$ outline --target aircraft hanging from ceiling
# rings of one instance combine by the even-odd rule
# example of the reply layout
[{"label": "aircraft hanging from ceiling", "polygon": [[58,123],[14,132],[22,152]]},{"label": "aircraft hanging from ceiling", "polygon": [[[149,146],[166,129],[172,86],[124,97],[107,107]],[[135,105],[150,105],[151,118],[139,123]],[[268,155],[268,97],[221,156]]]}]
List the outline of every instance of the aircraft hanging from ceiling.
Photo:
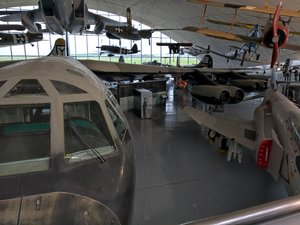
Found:
[{"label": "aircraft hanging from ceiling", "polygon": [[106,54],[110,57],[116,55],[114,54],[124,55],[131,54],[135,54],[141,51],[139,50],[138,49],[137,44],[134,44],[131,49],[129,49],[117,46],[107,45],[103,45],[97,48],[101,49],[100,54],[101,55]]},{"label": "aircraft hanging from ceiling", "polygon": [[63,3],[59,0],[39,0],[37,9],[25,11],[1,11],[0,14],[5,16],[0,17],[0,20],[6,22],[21,22],[29,31],[34,33],[39,31],[40,25],[37,25],[37,23],[44,23],[48,31],[63,35],[66,31],[72,34],[76,34],[81,33],[87,29],[91,25],[95,25],[94,32],[95,34],[99,34],[103,32],[105,26],[110,25],[121,26],[125,24],[93,13],[88,10],[85,0],[65,0]]},{"label": "aircraft hanging from ceiling", "polygon": [[[213,50],[210,49],[210,52],[216,55],[223,57],[227,59],[227,63],[231,60],[237,60],[242,62],[240,64],[242,67],[245,61],[251,62],[254,62],[263,64],[263,62],[259,61],[260,55],[261,54],[257,53],[258,45],[254,43],[248,42],[243,44],[241,47],[229,45],[230,49],[225,53],[221,53],[217,51]],[[255,37],[257,38],[261,36],[260,28],[259,24],[256,24],[248,35],[250,37]],[[196,46],[202,49],[204,49],[204,48],[200,46]]]},{"label": "aircraft hanging from ceiling", "polygon": [[111,39],[125,39],[134,40],[149,39],[149,43],[153,32],[160,31],[175,30],[179,30],[177,29],[143,29],[139,30],[132,25],[132,20],[131,9],[127,7],[126,12],[127,24],[119,25],[109,25],[105,26],[106,34],[107,37]]},{"label": "aircraft hanging from ceiling", "polygon": [[299,173],[300,141],[299,131],[300,123],[300,109],[280,92],[276,89],[275,72],[275,67],[278,56],[280,38],[278,36],[282,34],[279,32],[281,28],[278,23],[282,1],[278,5],[273,17],[272,26],[270,30],[271,40],[273,40],[273,50],[271,62],[272,74],[272,79],[265,93],[263,102],[256,108],[252,121],[247,120],[235,119],[220,117],[199,110],[189,106],[186,106],[182,109],[198,123],[207,127],[213,131],[209,133],[210,137],[220,134],[230,142],[229,153],[234,155],[238,155],[241,162],[241,145],[249,149],[256,151],[256,162],[258,167],[264,168],[277,180],[281,177],[286,186],[287,192],[291,195],[300,194],[300,177]]},{"label": "aircraft hanging from ceiling", "polygon": [[24,26],[15,24],[1,24],[0,27],[0,47],[4,47],[8,46],[24,44],[29,43],[32,45],[33,42],[37,42],[43,40],[43,34],[41,33],[28,33],[30,32],[25,33],[15,32],[16,31],[23,31],[27,29]]},{"label": "aircraft hanging from ceiling", "polygon": [[169,50],[169,54],[179,54],[181,53],[180,48],[181,47],[192,47],[193,43],[165,43],[157,42],[156,45],[159,46],[168,46]]},{"label": "aircraft hanging from ceiling", "polygon": [[[184,27],[182,30],[187,31],[199,33],[207,36],[225,40],[241,42],[246,43],[250,43],[265,46],[263,47],[271,48],[273,47],[273,43],[271,39],[272,36],[271,31],[271,20],[269,19],[264,27],[264,31],[261,37],[252,37],[244,35],[236,34],[228,32],[224,32],[206,28],[195,27],[191,26]],[[273,15],[276,9],[277,8],[271,7],[259,7],[243,5],[223,3],[219,2],[203,0],[187,0],[193,3],[202,4],[206,7],[209,5],[235,9],[237,14],[238,10],[244,11],[248,11],[252,12],[263,13]],[[291,50],[300,51],[300,45],[292,44],[287,42],[288,40],[288,34],[287,36],[288,31],[287,22],[279,20],[281,24],[278,28],[278,33],[279,43],[278,41],[279,48]],[[291,18],[295,17],[300,18],[300,12],[286,9],[282,9],[281,16],[286,16]],[[203,18],[206,17],[204,13]]]},{"label": "aircraft hanging from ceiling", "polygon": [[185,47],[180,49],[180,54],[186,54],[196,57],[202,54],[206,54],[210,53],[210,45],[206,48],[201,48],[200,50],[199,46],[196,45],[196,47]]},{"label": "aircraft hanging from ceiling", "polygon": [[[257,24],[252,23],[248,23],[236,21],[231,22],[215,20],[211,19],[207,19],[206,21],[210,23],[216,24],[219,25],[239,27],[240,28],[253,29]],[[300,32],[289,30],[289,34],[292,35],[300,35]],[[262,26],[261,25],[261,30],[264,31],[264,27]]]},{"label": "aircraft hanging from ceiling", "polygon": [[32,46],[33,44],[31,43],[35,42],[42,41],[43,39],[43,33],[32,33],[28,32],[26,33],[0,33],[0,47],[4,47],[8,46],[24,44],[30,43]]}]

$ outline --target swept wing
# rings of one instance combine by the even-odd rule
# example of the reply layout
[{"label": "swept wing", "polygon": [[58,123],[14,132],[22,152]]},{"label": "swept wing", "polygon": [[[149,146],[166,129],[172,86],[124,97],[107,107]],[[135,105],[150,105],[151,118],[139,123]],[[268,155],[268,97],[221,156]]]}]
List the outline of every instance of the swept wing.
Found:
[{"label": "swept wing", "polygon": [[252,121],[237,119],[232,119],[228,118],[224,119],[223,117],[217,117],[189,106],[185,106],[183,109],[189,116],[199,124],[207,127],[230,139],[234,139],[238,143],[250,149],[255,149],[255,133],[254,122]]}]

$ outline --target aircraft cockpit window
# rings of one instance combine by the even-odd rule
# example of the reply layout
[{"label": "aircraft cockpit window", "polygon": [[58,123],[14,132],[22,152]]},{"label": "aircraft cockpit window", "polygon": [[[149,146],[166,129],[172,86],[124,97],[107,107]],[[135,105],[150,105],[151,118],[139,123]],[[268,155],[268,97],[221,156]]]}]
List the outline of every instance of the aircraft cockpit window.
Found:
[{"label": "aircraft cockpit window", "polygon": [[9,97],[21,95],[47,95],[47,93],[46,92],[38,81],[39,80],[33,79],[23,79],[14,86],[5,96],[5,97]]},{"label": "aircraft cockpit window", "polygon": [[0,176],[41,171],[49,169],[50,144],[50,104],[40,104],[38,105],[5,106],[0,106]]},{"label": "aircraft cockpit window", "polygon": [[110,133],[107,127],[106,122],[101,111],[98,102],[90,102],[68,103],[64,104],[64,113],[65,145],[65,158],[70,162],[77,162],[93,158],[102,162],[104,161],[104,156],[113,153],[115,149]]},{"label": "aircraft cockpit window", "polygon": [[112,107],[107,100],[106,103],[110,117],[111,117],[113,124],[118,134],[121,141],[126,143],[130,140],[130,136],[129,131],[125,124]]},{"label": "aircraft cockpit window", "polygon": [[79,88],[70,84],[64,82],[52,80],[50,81],[52,82],[54,86],[60,94],[77,94],[86,93],[86,92]]},{"label": "aircraft cockpit window", "polygon": [[7,81],[0,81],[0,89],[1,87],[1,86]]}]

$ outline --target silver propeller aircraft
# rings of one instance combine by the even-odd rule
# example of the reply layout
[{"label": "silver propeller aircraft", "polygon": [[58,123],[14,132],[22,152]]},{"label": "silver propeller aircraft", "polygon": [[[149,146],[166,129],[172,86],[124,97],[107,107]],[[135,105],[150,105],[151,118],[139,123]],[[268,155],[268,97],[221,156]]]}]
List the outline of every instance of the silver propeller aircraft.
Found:
[{"label": "silver propeller aircraft", "polygon": [[263,102],[256,108],[252,121],[229,118],[224,119],[208,113],[199,110],[189,106],[186,106],[182,109],[198,123],[211,129],[213,134],[219,134],[234,144],[230,146],[229,152],[240,153],[240,145],[252,150],[256,151],[256,163],[258,167],[264,168],[277,180],[280,176],[285,183],[287,191],[290,195],[300,194],[300,178],[299,174],[300,164],[300,109],[280,92],[277,90],[275,80],[275,70],[274,66],[277,60],[280,45],[278,35],[278,23],[282,2],[280,2],[274,14],[272,27],[270,31],[272,35],[273,45],[273,51],[271,64],[272,72],[272,79],[269,84],[270,88],[266,90]]},{"label": "silver propeller aircraft", "polygon": [[104,29],[106,25],[111,25],[120,26],[124,24],[93,13],[88,10],[85,0],[67,0],[63,1],[57,0],[39,0],[37,9],[26,11],[1,11],[1,15],[7,15],[0,18],[1,21],[10,22],[20,22],[31,32],[38,32],[41,26],[40,26],[35,23],[45,23],[48,31],[63,35],[66,31],[72,34],[82,33],[85,30],[91,25],[95,25],[94,32],[96,34],[100,34]]}]

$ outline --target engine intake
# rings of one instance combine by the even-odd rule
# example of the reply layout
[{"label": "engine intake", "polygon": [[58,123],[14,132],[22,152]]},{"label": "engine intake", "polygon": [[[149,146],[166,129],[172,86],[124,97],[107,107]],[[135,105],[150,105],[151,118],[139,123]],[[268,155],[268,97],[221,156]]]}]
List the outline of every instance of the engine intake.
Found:
[{"label": "engine intake", "polygon": [[230,102],[230,98],[231,96],[229,91],[222,87],[218,85],[196,85],[198,86],[194,86],[191,92],[191,95],[197,99],[204,102],[204,103],[217,105],[222,104],[226,104]]}]

